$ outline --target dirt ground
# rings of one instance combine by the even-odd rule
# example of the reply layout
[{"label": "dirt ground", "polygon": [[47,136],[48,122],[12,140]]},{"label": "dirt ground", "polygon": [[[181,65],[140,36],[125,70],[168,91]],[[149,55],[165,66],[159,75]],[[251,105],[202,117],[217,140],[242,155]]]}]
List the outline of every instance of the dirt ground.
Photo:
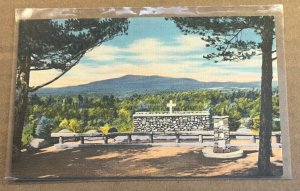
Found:
[{"label": "dirt ground", "polygon": [[[158,176],[183,177],[255,177],[257,174],[257,162],[258,152],[256,147],[248,148],[242,148],[244,151],[244,157],[235,159],[210,159],[204,157],[200,147],[189,147],[185,146],[175,147],[128,146],[115,146],[111,147],[93,147],[75,148],[61,151],[57,150],[53,147],[50,147],[33,152],[23,152],[19,161],[13,164],[12,173],[14,177],[23,178],[58,178],[81,177],[130,177],[139,176],[154,177]],[[274,176],[282,176],[282,148],[273,148],[272,167]]]}]

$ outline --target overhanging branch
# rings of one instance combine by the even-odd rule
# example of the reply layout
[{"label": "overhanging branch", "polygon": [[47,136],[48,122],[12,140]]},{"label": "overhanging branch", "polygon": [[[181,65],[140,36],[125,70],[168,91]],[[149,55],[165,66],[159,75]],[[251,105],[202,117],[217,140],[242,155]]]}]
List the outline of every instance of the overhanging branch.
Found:
[{"label": "overhanging branch", "polygon": [[[78,56],[76,60],[76,61],[69,66],[60,74],[56,77],[49,81],[41,85],[35,86],[36,87],[31,87],[29,88],[29,92],[33,92],[41,88],[50,84],[51,83],[52,83],[57,80],[61,77],[78,63],[85,53],[86,51],[85,49],[83,52],[82,50],[79,54],[78,52]],[[71,61],[72,60],[68,60],[66,63]]]},{"label": "overhanging branch", "polygon": [[41,85],[33,87],[30,87],[30,88],[29,92],[33,92],[43,87],[48,85],[53,82],[57,80],[61,77],[72,68],[79,62],[77,62],[75,63],[70,66],[59,75],[51,80]]},{"label": "overhanging branch", "polygon": [[[245,29],[243,28],[239,30],[228,42],[230,42],[234,39],[237,38],[237,37],[239,34],[240,33]],[[222,55],[224,55],[228,48],[230,43],[228,43],[225,49],[223,50]]]},{"label": "overhanging branch", "polygon": [[[29,87],[29,92],[33,92],[39,89],[52,83],[60,78],[67,72],[77,64],[87,51],[91,49],[96,46],[101,44],[107,40],[109,39],[106,39],[99,42],[97,42],[85,49],[79,52],[77,55],[76,61],[69,66],[60,74],[56,77],[49,81],[41,85],[36,86],[32,87]],[[74,58],[73,59],[69,58],[65,63],[71,62]],[[38,70],[44,70],[42,69],[35,69]],[[44,69],[47,70],[47,68]]]},{"label": "overhanging branch", "polygon": [[36,71],[49,70],[54,69],[52,68],[31,68],[30,71]]}]

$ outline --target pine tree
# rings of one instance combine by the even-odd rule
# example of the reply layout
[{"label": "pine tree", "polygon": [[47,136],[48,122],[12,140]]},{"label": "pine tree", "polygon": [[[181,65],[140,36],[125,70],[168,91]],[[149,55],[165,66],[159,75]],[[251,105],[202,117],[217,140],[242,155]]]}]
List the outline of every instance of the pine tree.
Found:
[{"label": "pine tree", "polygon": [[49,139],[50,137],[51,131],[53,127],[53,121],[43,116],[42,116],[40,120],[38,122],[37,127],[35,133],[37,136],[37,137],[45,139]]},{"label": "pine tree", "polygon": [[[250,59],[254,56],[262,55],[261,95],[260,131],[259,132],[260,139],[259,148],[258,167],[260,175],[266,176],[271,175],[270,159],[271,153],[272,114],[272,62],[277,59],[272,57],[272,53],[276,53],[276,50],[272,50],[273,44],[273,40],[275,37],[274,17],[270,16],[253,16],[251,17],[179,17],[167,18],[167,20],[172,20],[184,34],[196,34],[202,36],[202,40],[207,42],[206,46],[213,51],[203,57],[209,60],[214,60],[214,62],[225,61],[237,61]],[[251,30],[261,37],[260,41],[250,40],[244,40],[241,33],[246,30]]]},{"label": "pine tree", "polygon": [[[20,150],[21,146],[21,140],[27,106],[28,100],[28,94],[54,82],[75,66],[85,54],[85,53],[93,48],[102,44],[102,43],[110,40],[117,36],[125,34],[128,28],[128,19],[111,18],[113,19],[78,19],[56,20],[21,20],[19,23],[19,32],[17,64],[16,89],[15,119],[14,138],[13,142],[15,147]],[[30,71],[38,71],[51,70],[53,69],[59,70],[61,73],[50,81],[34,87],[29,87]]]}]

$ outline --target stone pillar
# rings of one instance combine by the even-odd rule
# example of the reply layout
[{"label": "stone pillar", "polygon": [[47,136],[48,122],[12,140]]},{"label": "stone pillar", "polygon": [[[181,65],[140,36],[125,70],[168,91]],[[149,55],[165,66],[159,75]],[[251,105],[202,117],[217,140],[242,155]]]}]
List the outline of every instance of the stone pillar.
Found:
[{"label": "stone pillar", "polygon": [[228,123],[228,116],[213,116],[214,130],[214,145],[213,152],[218,153],[226,153],[230,152],[230,135]]}]

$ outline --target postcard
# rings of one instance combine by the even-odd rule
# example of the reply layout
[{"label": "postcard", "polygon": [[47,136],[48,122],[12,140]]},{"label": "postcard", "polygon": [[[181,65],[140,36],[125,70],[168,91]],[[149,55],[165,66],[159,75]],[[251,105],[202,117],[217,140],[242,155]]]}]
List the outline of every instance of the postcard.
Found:
[{"label": "postcard", "polygon": [[[10,176],[17,180],[56,180],[86,178],[96,179],[111,178],[283,178],[290,178],[290,161],[289,154],[284,55],[283,50],[281,15],[280,7],[274,7],[278,9],[265,9],[261,12],[259,7],[212,8],[137,8],[101,9],[99,15],[89,15],[89,10],[68,9],[64,11],[27,9],[17,11],[17,36],[15,95],[11,172]],[[90,13],[98,11],[91,8]]]}]

